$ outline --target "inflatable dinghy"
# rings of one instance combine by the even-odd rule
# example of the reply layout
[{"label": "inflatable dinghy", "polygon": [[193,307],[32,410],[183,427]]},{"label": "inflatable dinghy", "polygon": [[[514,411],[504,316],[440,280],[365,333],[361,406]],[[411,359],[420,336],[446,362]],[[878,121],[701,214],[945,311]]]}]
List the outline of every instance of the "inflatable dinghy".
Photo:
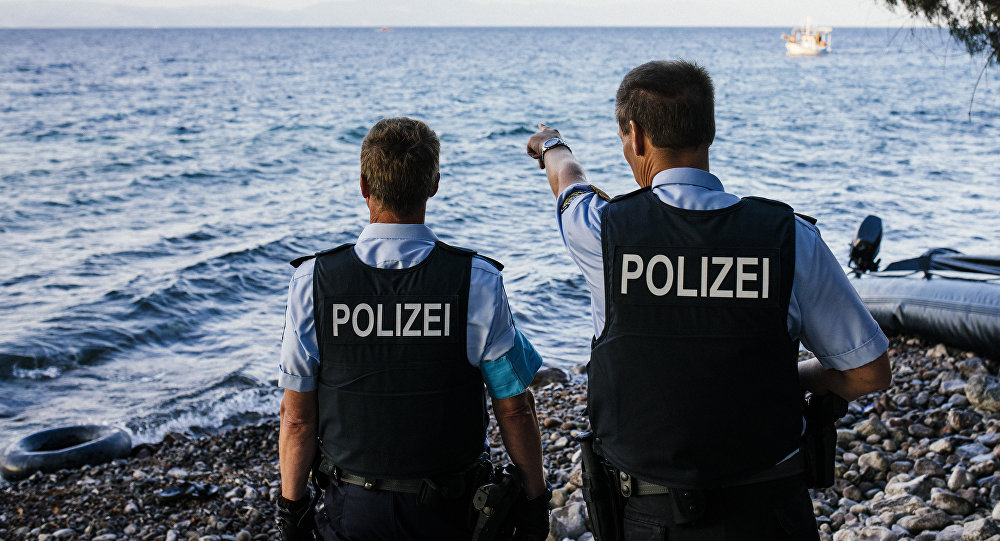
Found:
[{"label": "inflatable dinghy", "polygon": [[880,260],[876,260],[882,235],[882,222],[877,216],[869,216],[862,223],[852,247],[849,265],[854,275],[852,283],[877,322],[886,333],[912,333],[993,358],[1000,358],[1000,256],[970,256],[948,248],[931,249],[918,257],[892,263],[879,271]]}]

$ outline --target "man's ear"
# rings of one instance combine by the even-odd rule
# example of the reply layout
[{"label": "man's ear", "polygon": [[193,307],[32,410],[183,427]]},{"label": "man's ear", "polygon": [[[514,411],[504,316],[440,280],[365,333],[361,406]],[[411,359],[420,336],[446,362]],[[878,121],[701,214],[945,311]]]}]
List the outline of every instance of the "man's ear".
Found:
[{"label": "man's ear", "polygon": [[438,171],[435,175],[433,186],[429,195],[428,194],[428,198],[433,197],[437,192],[439,188],[440,174]]},{"label": "man's ear", "polygon": [[643,129],[634,120],[630,120],[629,123],[631,132],[633,136],[631,141],[633,153],[636,156],[641,156],[645,155],[646,145],[646,135]]},{"label": "man's ear", "polygon": [[368,199],[370,195],[370,189],[366,178],[363,172],[360,176],[360,188],[363,198]]}]

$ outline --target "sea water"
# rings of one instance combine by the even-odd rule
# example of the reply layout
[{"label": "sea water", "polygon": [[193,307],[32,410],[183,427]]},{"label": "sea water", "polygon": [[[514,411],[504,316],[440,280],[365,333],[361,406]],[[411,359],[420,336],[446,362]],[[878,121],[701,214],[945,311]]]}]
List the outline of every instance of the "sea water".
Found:
[{"label": "sea water", "polygon": [[836,29],[832,54],[817,58],[785,57],[779,28],[566,29],[397,29],[381,32],[366,29],[0,31],[0,440],[7,441],[45,427],[88,422],[124,425],[141,441],[152,441],[173,430],[209,430],[275,416],[280,392],[275,386],[290,259],[354,240],[368,219],[358,186],[360,142],[379,117],[409,115],[426,120],[441,136],[441,189],[429,204],[427,222],[444,241],[474,248],[505,263],[505,284],[518,326],[551,365],[567,368],[587,360],[590,333],[589,292],[558,237],[553,196],[537,163],[524,155],[525,142],[540,120],[560,129],[595,184],[613,194],[635,188],[617,136],[612,105],[617,84],[630,68],[651,59],[687,58],[707,66],[716,83],[717,138],[712,148],[712,170],[732,192],[778,198],[819,219],[825,239],[842,261],[859,222],[868,214],[880,215],[886,225],[883,260],[916,256],[929,247],[946,246],[972,253],[1000,253],[1000,96],[994,67],[975,86],[982,66],[936,30]]}]

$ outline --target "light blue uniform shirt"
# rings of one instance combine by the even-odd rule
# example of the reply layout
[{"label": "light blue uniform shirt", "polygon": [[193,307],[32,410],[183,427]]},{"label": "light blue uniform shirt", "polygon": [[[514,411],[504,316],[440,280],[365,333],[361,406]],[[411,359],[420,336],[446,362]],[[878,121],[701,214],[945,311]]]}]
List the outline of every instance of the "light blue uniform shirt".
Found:
[{"label": "light blue uniform shirt", "polygon": [[[814,353],[824,367],[841,371],[856,368],[874,360],[888,348],[888,340],[860,299],[843,270],[813,224],[796,217],[795,242],[795,269],[788,311],[787,327],[790,336]],[[604,270],[602,261],[601,212],[607,202],[596,194],[591,186],[578,184],[565,189],[558,199],[557,214],[561,235],[571,257],[579,266],[590,288],[594,331],[594,336],[600,336],[605,324]],[[725,192],[721,180],[706,171],[689,168],[674,168],[659,172],[652,181],[652,192],[664,203],[679,208],[693,210],[713,210],[730,206],[741,200],[738,196]]]},{"label": "light blue uniform shirt", "polygon": [[[525,337],[515,328],[503,285],[501,273],[489,262],[473,256],[471,263],[467,334],[467,357],[471,366],[479,368],[490,396],[497,399],[509,398],[525,391],[543,361]],[[279,368],[278,386],[285,389],[302,392],[315,390],[319,355],[314,323],[313,300],[313,281],[314,259],[309,259],[297,268],[290,282]],[[423,224],[377,224],[366,225],[353,249],[361,261],[372,267],[398,269],[412,267],[426,258],[434,248],[438,237]]]}]

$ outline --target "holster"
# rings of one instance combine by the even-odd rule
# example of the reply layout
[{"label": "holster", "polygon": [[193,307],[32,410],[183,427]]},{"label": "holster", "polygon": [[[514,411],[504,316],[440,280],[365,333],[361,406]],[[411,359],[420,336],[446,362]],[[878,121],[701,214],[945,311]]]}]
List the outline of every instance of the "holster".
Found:
[{"label": "holster", "polygon": [[833,485],[837,438],[835,422],[846,414],[848,405],[847,401],[832,392],[824,395],[811,394],[805,398],[804,414],[806,421],[806,428],[802,438],[801,450],[805,464],[805,481],[810,488],[825,488]]},{"label": "holster", "polygon": [[505,539],[509,539],[513,533],[506,522],[512,507],[521,495],[522,487],[520,476],[516,468],[508,465],[496,472],[492,481],[477,488],[472,501],[473,508],[477,513],[476,521],[473,532],[472,541],[493,541]]},{"label": "holster", "polygon": [[589,431],[579,435],[576,439],[581,446],[583,493],[588,513],[588,525],[596,541],[621,541],[624,537],[624,509],[626,501],[618,488],[618,482],[614,470],[594,448],[594,434]]}]

